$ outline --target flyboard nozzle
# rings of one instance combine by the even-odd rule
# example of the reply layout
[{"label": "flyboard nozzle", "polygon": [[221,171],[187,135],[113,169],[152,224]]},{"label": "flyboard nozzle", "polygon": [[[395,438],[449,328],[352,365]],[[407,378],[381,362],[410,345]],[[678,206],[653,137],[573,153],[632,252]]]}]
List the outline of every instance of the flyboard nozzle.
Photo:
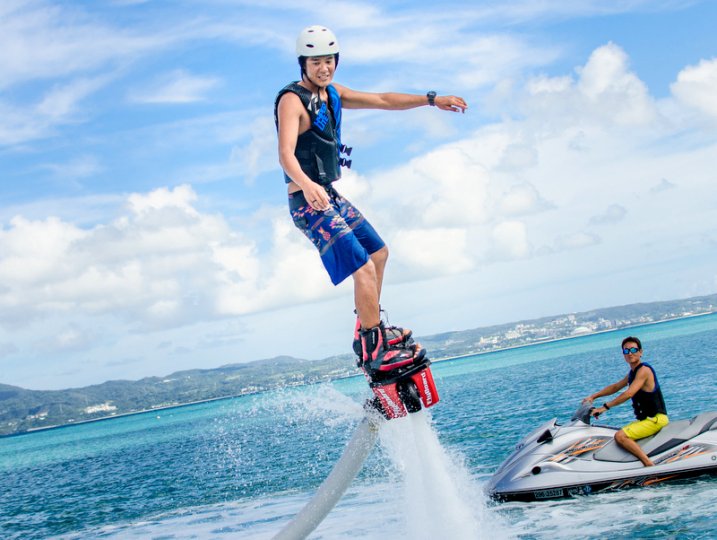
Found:
[{"label": "flyboard nozzle", "polygon": [[414,364],[405,368],[400,368],[390,372],[386,378],[371,380],[370,386],[375,396],[370,402],[372,406],[378,410],[388,419],[399,418],[418,411],[422,408],[428,408],[438,403],[439,398],[430,367],[430,361],[425,357],[418,365]]}]

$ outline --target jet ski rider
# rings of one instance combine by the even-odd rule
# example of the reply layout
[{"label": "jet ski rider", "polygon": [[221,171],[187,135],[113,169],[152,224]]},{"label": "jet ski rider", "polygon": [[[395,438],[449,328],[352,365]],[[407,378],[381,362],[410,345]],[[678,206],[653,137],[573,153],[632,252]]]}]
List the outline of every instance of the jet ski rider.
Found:
[{"label": "jet ski rider", "polygon": [[594,409],[592,413],[596,418],[601,414],[631,398],[633,407],[637,420],[624,427],[616,433],[615,440],[621,447],[633,454],[646,466],[654,465],[636,441],[658,433],[669,421],[664,400],[655,370],[648,364],[641,361],[643,352],[641,343],[638,338],[630,336],[622,340],[622,351],[625,360],[630,367],[630,372],[622,380],[607,386],[598,392],[591,395],[583,400],[591,403],[599,397],[611,396],[627,385],[627,389],[615,398]]},{"label": "jet ski rider", "polygon": [[355,306],[358,317],[354,340],[354,349],[367,373],[390,370],[412,363],[419,347],[410,337],[410,331],[396,327],[388,327],[381,321],[379,301],[388,250],[384,242],[365,217],[332,186],[341,176],[341,166],[349,167],[352,162],[346,158],[352,150],[341,143],[341,109],[367,109],[404,110],[430,105],[443,111],[464,112],[468,105],[462,98],[454,96],[438,96],[433,90],[421,95],[397,93],[376,93],[360,92],[332,82],[339,59],[339,44],[332,31],[322,26],[312,26],[302,30],[297,40],[296,50],[301,70],[301,80],[291,83],[279,92],[275,102],[275,121],[278,133],[279,159],[288,188],[289,208],[294,223],[314,244],[334,285],[338,285],[349,276],[353,277]]}]

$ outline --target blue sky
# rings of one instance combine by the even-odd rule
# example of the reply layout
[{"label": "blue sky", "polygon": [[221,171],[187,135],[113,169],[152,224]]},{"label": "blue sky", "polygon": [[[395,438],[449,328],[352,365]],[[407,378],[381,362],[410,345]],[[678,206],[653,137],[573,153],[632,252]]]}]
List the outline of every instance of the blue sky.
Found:
[{"label": "blue sky", "polygon": [[336,81],[359,90],[450,93],[463,96],[471,106],[464,116],[426,108],[402,112],[350,111],[345,115],[344,140],[354,147],[353,167],[337,185],[377,226],[391,251],[383,300],[391,321],[425,335],[578,310],[712,293],[717,289],[717,214],[714,200],[717,153],[717,4],[688,0],[420,2],[303,2],[210,0],[202,3],[121,0],[89,3],[8,0],[0,8],[0,380],[28,388],[62,388],[284,355],[318,358],[349,351],[353,323],[351,283],[332,288],[311,245],[292,226],[285,205],[285,189],[277,162],[272,110],[275,92],[298,75],[293,40],[304,25],[324,24],[336,31],[342,48]]}]

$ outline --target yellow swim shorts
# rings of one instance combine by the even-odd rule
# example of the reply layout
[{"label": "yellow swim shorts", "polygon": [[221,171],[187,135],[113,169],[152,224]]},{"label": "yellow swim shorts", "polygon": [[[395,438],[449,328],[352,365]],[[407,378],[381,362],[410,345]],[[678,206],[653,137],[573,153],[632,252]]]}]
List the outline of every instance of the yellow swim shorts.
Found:
[{"label": "yellow swim shorts", "polygon": [[630,439],[637,440],[645,438],[655,434],[668,424],[669,420],[667,415],[659,413],[654,417],[648,417],[643,420],[638,420],[633,422],[622,428],[625,433]]}]

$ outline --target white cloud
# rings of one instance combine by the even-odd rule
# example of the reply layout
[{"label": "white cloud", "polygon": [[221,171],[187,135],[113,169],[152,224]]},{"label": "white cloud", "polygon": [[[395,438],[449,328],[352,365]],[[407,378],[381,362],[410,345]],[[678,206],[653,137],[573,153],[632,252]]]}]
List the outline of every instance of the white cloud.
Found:
[{"label": "white cloud", "polygon": [[42,165],[41,167],[51,171],[58,177],[67,178],[79,179],[93,176],[103,169],[97,157],[88,155],[84,155],[75,158],[65,163],[50,163]]},{"label": "white cloud", "polygon": [[499,223],[492,229],[491,234],[493,243],[492,254],[493,260],[514,259],[519,259],[527,257],[531,254],[531,245],[528,239],[527,228],[523,222],[513,220]]},{"label": "white cloud", "polygon": [[[252,185],[258,176],[265,172],[278,169],[277,160],[269,158],[277,155],[277,147],[276,130],[272,118],[263,115],[250,123],[248,131],[251,135],[251,139],[244,145],[235,147],[231,154],[231,161],[236,163],[243,175],[247,184]],[[278,171],[277,177],[281,175]]]},{"label": "white cloud", "polygon": [[526,21],[534,22],[539,19],[548,19],[559,20],[569,18],[578,18],[599,15],[606,15],[640,11],[671,11],[690,4],[692,0],[626,0],[618,2],[605,2],[601,0],[585,0],[578,2],[565,2],[561,0],[548,0],[537,2],[530,0],[515,0],[510,2],[496,1],[481,3],[479,7],[473,9],[485,19],[515,23]]},{"label": "white cloud", "polygon": [[0,101],[0,145],[10,145],[40,137],[47,133],[49,127],[46,119],[37,116],[29,111],[10,106]]},{"label": "white cloud", "polygon": [[56,354],[66,352],[76,352],[84,350],[97,343],[97,337],[94,329],[79,326],[73,323],[60,330],[55,334],[39,340],[38,346],[46,353]]},{"label": "white cloud", "polygon": [[359,29],[348,29],[340,33],[346,37],[340,37],[347,61],[353,64],[370,64],[378,67],[377,75],[367,86],[403,88],[424,88],[428,85],[434,86],[436,81],[450,81],[451,92],[464,92],[471,89],[483,88],[520,73],[524,68],[547,65],[561,55],[559,48],[539,43],[505,32],[486,31],[477,35],[470,23],[471,19],[470,12],[459,21],[443,13],[430,19],[422,16],[409,19],[388,16],[378,24]]},{"label": "white cloud", "polygon": [[600,243],[600,237],[593,233],[579,232],[558,236],[555,241],[555,247],[558,251],[579,249],[591,246]]},{"label": "white cloud", "polygon": [[679,73],[676,80],[671,86],[672,93],[678,100],[686,105],[717,119],[717,59],[710,60],[701,60],[697,66],[688,66]]},{"label": "white cloud", "polygon": [[[127,197],[126,213],[112,222],[84,229],[55,218],[33,221],[17,216],[0,233],[0,295],[1,321],[7,325],[21,325],[34,319],[61,314],[70,316],[111,315],[138,329],[170,327],[232,315],[263,311],[293,301],[305,301],[334,292],[326,283],[316,256],[309,244],[298,241],[284,214],[269,220],[274,231],[271,249],[260,254],[254,242],[231,228],[223,216],[203,214],[194,207],[198,196],[188,185],[172,189],[161,188],[146,194],[134,193]],[[64,330],[63,346],[74,346],[75,339]]]},{"label": "white cloud", "polygon": [[8,343],[0,342],[0,359],[10,356],[18,352],[18,348],[12,343]]},{"label": "white cloud", "polygon": [[528,95],[524,102],[524,106],[529,116],[550,119],[551,123],[574,124],[578,122],[588,122],[594,125],[625,125],[634,126],[645,125],[655,121],[657,116],[655,104],[648,91],[646,86],[629,68],[629,58],[619,46],[610,43],[596,49],[591,55],[586,64],[576,69],[578,77],[576,81],[564,76],[554,77],[538,76],[527,84]]},{"label": "white cloud", "polygon": [[0,102],[0,145],[10,145],[51,135],[58,126],[81,120],[84,114],[80,108],[80,103],[105,85],[111,78],[107,76],[92,78],[80,78],[69,83],[56,85],[51,88],[41,97],[37,103],[25,104],[13,104]]},{"label": "white cloud", "polygon": [[541,211],[551,207],[549,203],[543,200],[533,184],[525,183],[520,184],[511,186],[499,202],[499,208],[501,213],[507,216],[516,216],[525,215]]},{"label": "white cloud", "polygon": [[55,218],[32,222],[19,216],[10,221],[10,227],[0,230],[0,276],[6,287],[0,294],[4,322],[18,323],[57,313],[104,313],[116,311],[127,320],[145,317],[157,323],[186,315],[165,302],[179,299],[189,305],[196,296],[203,297],[201,290],[206,284],[205,275],[195,273],[202,263],[202,257],[211,257],[210,239],[229,240],[221,219],[196,214],[190,206],[192,191],[180,187],[174,192],[160,190],[145,197],[132,195],[129,202],[130,213],[109,224],[83,229]]},{"label": "white cloud", "polygon": [[206,94],[220,83],[219,79],[212,77],[202,77],[193,75],[182,69],[178,69],[160,77],[145,89],[130,92],[130,100],[137,103],[158,104],[181,104],[192,103],[207,100]]},{"label": "white cloud", "polygon": [[[585,64],[576,70],[577,77],[536,78],[527,82],[522,95],[525,118],[483,127],[470,138],[435,150],[403,166],[362,179],[360,192],[352,182],[339,186],[369,217],[392,249],[390,278],[392,283],[464,269],[480,268],[498,261],[542,257],[572,250],[585,250],[625,239],[614,232],[598,234],[584,230],[586,225],[620,224],[620,228],[645,231],[642,243],[666,231],[664,220],[659,219],[664,201],[651,198],[675,183],[655,185],[655,179],[665,175],[683,177],[683,166],[699,173],[674,200],[685,201],[708,184],[709,173],[702,167],[714,153],[714,146],[697,149],[670,145],[670,121],[658,109],[645,84],[630,70],[628,57],[620,47],[610,43],[595,50]],[[432,263],[439,259],[446,262],[443,268]]]},{"label": "white cloud", "polygon": [[58,121],[62,120],[76,113],[78,102],[94,92],[99,88],[105,85],[108,80],[106,77],[90,79],[86,78],[77,79],[68,84],[55,86],[45,95],[35,109],[39,115],[49,120]]},{"label": "white cloud", "polygon": [[54,5],[40,0],[32,0],[25,2],[17,2],[0,17],[0,50],[4,51],[0,58],[0,88],[34,80],[65,76],[90,71],[150,49],[155,49],[168,43],[166,37],[158,34],[134,35],[97,19],[78,7]]},{"label": "white cloud", "polygon": [[[0,144],[15,144],[52,135],[58,127],[69,122],[84,121],[91,115],[90,109],[80,109],[79,105],[107,85],[131,74],[129,67],[137,60],[156,54],[175,44],[214,34],[212,27],[196,29],[188,22],[169,24],[163,20],[149,18],[130,30],[93,13],[79,5],[59,5],[39,0],[31,0],[6,6],[0,22],[0,90],[18,86],[21,90],[0,101]],[[155,94],[146,98],[177,102],[195,101],[216,84],[215,79],[186,76],[167,81],[163,88],[155,88]]]},{"label": "white cloud", "polygon": [[594,216],[590,218],[589,223],[594,225],[611,224],[616,223],[624,219],[627,214],[627,209],[623,206],[619,204],[612,204],[602,213]]},{"label": "white cloud", "polygon": [[467,233],[465,229],[457,228],[438,227],[429,229],[401,229],[392,233],[392,242],[389,249],[392,253],[392,259],[398,259],[404,269],[404,278],[413,278],[426,276],[447,275],[465,272],[473,267],[473,262],[467,254]]},{"label": "white cloud", "polygon": [[662,178],[659,183],[651,188],[651,192],[656,193],[673,189],[677,186],[665,178]]}]

